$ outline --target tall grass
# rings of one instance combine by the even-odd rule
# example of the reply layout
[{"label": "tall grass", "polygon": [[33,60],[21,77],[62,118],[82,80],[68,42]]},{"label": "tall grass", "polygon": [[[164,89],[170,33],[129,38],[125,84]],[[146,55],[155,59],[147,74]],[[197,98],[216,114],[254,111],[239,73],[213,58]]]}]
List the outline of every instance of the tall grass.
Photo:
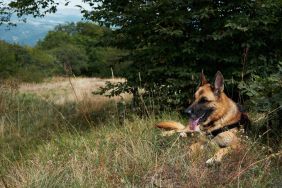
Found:
[{"label": "tall grass", "polygon": [[189,151],[189,145],[197,139],[196,135],[181,139],[177,134],[167,138],[160,136],[160,131],[155,129],[153,125],[159,120],[172,120],[186,122],[177,113],[165,113],[147,118],[142,118],[130,113],[129,109],[123,108],[122,115],[126,109],[126,116],[120,116],[121,112],[114,100],[97,109],[94,101],[85,100],[58,105],[32,94],[18,93],[16,89],[9,91],[2,89],[0,93],[0,149],[1,172],[0,187],[142,187],[270,187],[281,186],[281,159],[278,155],[270,156],[267,149],[259,142],[259,138],[244,138],[243,146],[226,157],[221,165],[212,167],[205,166],[205,160],[212,156],[213,150],[209,147],[205,148],[200,152],[192,155]]}]

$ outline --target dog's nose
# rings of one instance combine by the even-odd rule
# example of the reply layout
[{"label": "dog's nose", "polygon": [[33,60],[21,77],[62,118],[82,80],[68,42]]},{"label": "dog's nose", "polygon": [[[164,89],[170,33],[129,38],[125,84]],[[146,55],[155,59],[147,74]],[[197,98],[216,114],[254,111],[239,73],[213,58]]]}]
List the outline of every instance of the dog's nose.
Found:
[{"label": "dog's nose", "polygon": [[192,108],[187,108],[184,112],[188,114],[190,116],[191,116],[193,112]]}]

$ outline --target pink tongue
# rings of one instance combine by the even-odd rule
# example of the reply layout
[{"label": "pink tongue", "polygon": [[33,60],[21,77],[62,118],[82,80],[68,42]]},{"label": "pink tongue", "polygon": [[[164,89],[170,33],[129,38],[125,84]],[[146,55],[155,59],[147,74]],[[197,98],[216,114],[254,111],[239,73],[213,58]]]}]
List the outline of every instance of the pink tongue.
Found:
[{"label": "pink tongue", "polygon": [[198,119],[194,120],[190,120],[190,126],[191,124],[190,128],[193,130],[195,130],[196,126],[197,126],[200,119],[199,117]]}]

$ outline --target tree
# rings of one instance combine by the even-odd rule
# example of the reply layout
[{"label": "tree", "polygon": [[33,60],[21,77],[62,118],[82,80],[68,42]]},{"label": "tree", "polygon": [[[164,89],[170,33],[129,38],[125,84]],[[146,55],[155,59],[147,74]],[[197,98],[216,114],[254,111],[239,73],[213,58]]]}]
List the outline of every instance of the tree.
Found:
[{"label": "tree", "polygon": [[54,58],[50,55],[43,51],[39,49],[27,47],[23,47],[15,44],[12,45],[0,40],[0,78],[4,79],[12,77],[16,78],[22,81],[37,82],[42,81],[45,77],[53,75],[58,72],[55,64],[54,63]]},{"label": "tree", "polygon": [[18,67],[16,63],[16,61],[15,54],[10,45],[3,41],[0,41],[0,70],[1,70],[0,74],[1,78],[6,78],[12,75],[17,71]]},{"label": "tree", "polygon": [[111,76],[111,67],[118,74],[122,70],[116,66],[124,55],[125,51],[115,48],[109,46],[109,39],[112,32],[111,30],[105,27],[101,27],[94,23],[88,22],[79,22],[77,23],[71,23],[59,25],[52,31],[48,32],[47,36],[43,40],[38,42],[36,46],[38,48],[44,50],[48,53],[54,55],[61,66],[64,65],[64,68],[68,68],[72,67],[73,73],[79,75],[94,76],[107,77]]},{"label": "tree", "polygon": [[65,44],[65,45],[54,48],[51,50],[50,51],[56,58],[56,60],[59,66],[63,68],[61,70],[65,72],[66,73],[71,74],[80,75],[82,70],[87,69],[87,64],[88,58],[83,48],[78,48],[80,47],[69,44]]},{"label": "tree", "polygon": [[110,27],[116,27],[114,31],[116,46],[130,51],[127,58],[133,62],[125,76],[128,80],[128,84],[132,87],[140,86],[140,78],[149,96],[159,96],[160,104],[165,106],[170,105],[183,105],[187,99],[192,100],[193,88],[197,87],[194,79],[202,68],[211,79],[217,70],[222,70],[228,82],[236,85],[229,84],[236,92],[239,81],[248,81],[252,74],[266,75],[276,70],[276,65],[281,59],[282,40],[281,33],[281,1],[277,0],[256,1],[242,0],[238,1],[216,0],[190,1],[168,0],[151,0],[141,1],[137,0],[127,1],[113,1],[85,0],[90,3],[96,2],[98,6],[89,11],[84,10],[84,16],[103,25]]},{"label": "tree", "polygon": [[47,35],[45,36],[44,40],[39,41],[35,46],[41,49],[48,50],[65,45],[71,43],[72,43],[70,35],[68,33],[61,31],[49,31]]},{"label": "tree", "polygon": [[[237,88],[239,81],[245,82],[252,81],[253,75],[264,77],[277,72],[277,64],[281,59],[282,31],[281,22],[282,2],[278,0],[253,1],[247,0],[230,1],[226,0],[193,0],[189,1],[179,0],[148,0],[144,1],[136,0],[127,1],[113,0],[84,0],[93,8],[89,11],[81,10],[85,17],[104,26],[113,28],[114,37],[110,40],[115,47],[129,51],[124,60],[131,63],[124,75],[128,80],[127,84],[134,91],[142,85],[149,96],[159,96],[160,105],[184,106],[185,101],[192,98],[193,89],[196,85],[194,79],[201,69],[205,69],[205,73],[211,78],[218,69],[222,70],[229,86],[239,93]],[[25,14],[42,15],[56,10],[57,1],[38,1],[30,0],[28,1],[17,1],[10,3],[8,8],[13,8],[20,16]],[[89,36],[90,41],[86,44],[96,45]],[[81,41],[86,42],[82,37],[77,35]],[[92,29],[86,31],[91,34]]]},{"label": "tree", "polygon": [[26,15],[31,15],[35,17],[42,17],[49,13],[55,13],[57,10],[57,6],[61,4],[68,5],[70,1],[68,0],[59,1],[59,0],[15,0],[11,1],[8,1],[0,2],[0,25],[4,23],[14,24],[11,20],[12,15],[19,17],[17,18],[21,18]]}]

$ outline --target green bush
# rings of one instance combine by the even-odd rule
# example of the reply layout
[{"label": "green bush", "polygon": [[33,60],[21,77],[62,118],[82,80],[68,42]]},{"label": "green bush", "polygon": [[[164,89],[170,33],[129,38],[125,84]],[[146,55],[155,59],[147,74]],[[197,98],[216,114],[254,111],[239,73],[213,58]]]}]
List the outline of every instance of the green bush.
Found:
[{"label": "green bush", "polygon": [[[282,3],[278,0],[256,1],[243,0],[237,1],[230,1],[226,0],[220,1],[190,1],[164,1],[113,1],[107,1],[99,4],[91,11],[84,11],[86,17],[103,25],[115,28],[113,44],[119,48],[125,49],[129,52],[125,59],[132,62],[123,76],[127,78],[127,83],[135,94],[138,86],[144,88],[146,93],[142,97],[157,97],[160,105],[164,108],[168,107],[179,108],[188,105],[188,101],[193,100],[194,89],[198,83],[198,74],[203,68],[208,78],[213,78],[217,70],[221,70],[227,82],[234,81],[232,87],[237,98],[239,98],[238,82],[242,80],[248,82],[253,74],[262,77],[275,73],[278,62],[282,60],[281,15]],[[243,95],[243,99],[248,96]],[[93,3],[87,0],[86,2]]]},{"label": "green bush", "polygon": [[248,82],[242,82],[238,85],[242,92],[242,94],[248,96],[247,102],[245,106],[249,108],[247,109],[254,114],[255,114],[256,118],[253,118],[253,125],[254,131],[256,128],[260,135],[265,132],[269,132],[267,142],[272,141],[271,146],[278,148],[281,146],[282,141],[280,132],[282,123],[282,63],[280,62],[277,67],[276,71],[269,75],[263,77],[260,75],[253,75]]},{"label": "green bush", "polygon": [[45,77],[51,76],[58,73],[58,69],[54,61],[54,57],[45,52],[41,50],[36,48],[24,47],[14,44],[9,44],[5,42],[1,41],[0,44],[0,78],[3,79],[11,78],[15,78],[22,81],[31,82],[38,82],[42,81]]}]

